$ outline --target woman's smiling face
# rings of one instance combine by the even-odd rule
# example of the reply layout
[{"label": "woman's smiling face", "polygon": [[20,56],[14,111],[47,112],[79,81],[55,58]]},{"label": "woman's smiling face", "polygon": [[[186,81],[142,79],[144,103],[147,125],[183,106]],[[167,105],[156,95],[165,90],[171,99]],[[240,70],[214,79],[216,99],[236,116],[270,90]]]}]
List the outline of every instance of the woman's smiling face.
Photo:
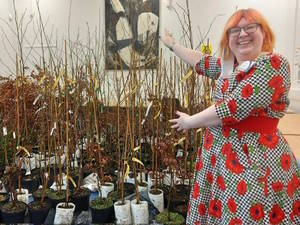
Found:
[{"label": "woman's smiling face", "polygon": [[[249,60],[254,60],[261,52],[262,47],[263,43],[264,35],[259,25],[257,25],[257,29],[252,33],[248,33],[243,29],[236,35],[230,34],[230,32],[228,32],[229,38],[229,47],[239,63]],[[249,25],[254,23],[250,21],[247,21],[243,16],[237,25],[237,27],[245,28],[245,26]],[[247,28],[249,31],[254,28]]]}]

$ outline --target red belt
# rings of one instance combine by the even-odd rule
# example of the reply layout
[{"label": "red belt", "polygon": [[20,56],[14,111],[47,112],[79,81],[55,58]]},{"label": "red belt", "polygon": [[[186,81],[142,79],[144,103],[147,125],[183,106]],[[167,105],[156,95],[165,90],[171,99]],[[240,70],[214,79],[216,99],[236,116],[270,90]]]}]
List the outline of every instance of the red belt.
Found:
[{"label": "red belt", "polygon": [[259,117],[249,116],[249,117],[233,125],[231,125],[228,127],[236,129],[243,133],[246,132],[266,133],[275,133],[277,130],[277,126],[279,122],[279,119],[275,118],[265,117]]}]

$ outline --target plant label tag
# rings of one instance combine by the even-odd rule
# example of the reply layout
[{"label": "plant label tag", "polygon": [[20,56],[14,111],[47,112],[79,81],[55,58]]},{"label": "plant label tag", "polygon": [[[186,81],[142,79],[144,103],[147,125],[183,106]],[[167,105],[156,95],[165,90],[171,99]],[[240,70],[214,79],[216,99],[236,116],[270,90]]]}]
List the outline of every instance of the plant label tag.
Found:
[{"label": "plant label tag", "polygon": [[177,157],[183,157],[183,150],[181,149],[180,148],[177,152],[176,158]]},{"label": "plant label tag", "polygon": [[7,136],[7,128],[5,127],[3,127],[3,136]]}]

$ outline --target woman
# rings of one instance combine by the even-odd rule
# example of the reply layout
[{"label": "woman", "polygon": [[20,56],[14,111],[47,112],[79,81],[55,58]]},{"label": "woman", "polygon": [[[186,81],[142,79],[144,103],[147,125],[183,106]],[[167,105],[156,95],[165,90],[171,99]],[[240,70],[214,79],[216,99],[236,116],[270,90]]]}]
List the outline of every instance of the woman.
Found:
[{"label": "woman", "polygon": [[167,30],[162,42],[187,63],[195,67],[196,73],[216,79],[216,88],[213,96],[215,104],[203,111],[190,116],[182,112],[177,112],[178,118],[170,120],[172,127],[178,130],[187,130],[192,128],[207,127],[202,142],[202,146],[198,151],[195,167],[195,178],[190,197],[187,220],[187,224],[300,224],[300,175],[295,158],[282,134],[277,129],[278,122],[289,105],[288,94],[290,86],[290,68],[286,58],[273,52],[274,42],[274,37],[273,33],[264,17],[257,10],[251,9],[237,10],[226,23],[220,44],[220,48],[223,53],[221,60],[214,57],[203,55],[197,51],[187,49],[177,44]]}]

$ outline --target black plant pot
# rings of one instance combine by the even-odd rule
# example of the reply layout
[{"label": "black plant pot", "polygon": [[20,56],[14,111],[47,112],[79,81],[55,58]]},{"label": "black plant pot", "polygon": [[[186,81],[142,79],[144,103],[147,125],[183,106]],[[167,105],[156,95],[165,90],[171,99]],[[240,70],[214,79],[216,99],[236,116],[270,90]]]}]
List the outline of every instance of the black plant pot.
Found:
[{"label": "black plant pot", "polygon": [[182,184],[178,184],[177,186],[176,184],[176,189],[177,193],[181,193],[184,197],[189,197],[190,191],[191,190],[190,186]]},{"label": "black plant pot", "polygon": [[[176,193],[172,192],[174,191],[172,190],[170,201],[170,209],[171,211],[175,211],[176,207],[177,207],[180,205],[186,205],[188,204],[190,188],[186,185],[180,184],[181,185],[176,185]],[[167,208],[168,199],[169,195],[169,187],[165,187],[163,190],[164,190],[164,207]]]},{"label": "black plant pot", "polygon": [[39,182],[37,178],[33,176],[25,176],[24,178],[23,176],[21,183],[23,188],[28,189],[29,193],[32,193],[38,189]]},{"label": "black plant pot", "polygon": [[[39,201],[36,201],[32,202],[28,205],[28,209],[29,213],[30,222],[34,224],[43,224],[48,214],[51,207],[51,203],[49,200],[45,200],[47,201],[44,201],[42,205],[41,205]],[[39,206],[39,208],[35,207],[38,206]]]},{"label": "black plant pot", "polygon": [[86,188],[82,189],[84,190],[77,191],[79,190],[74,190],[74,191],[71,197],[71,203],[72,201],[75,205],[75,212],[86,211],[88,210],[89,206],[89,204],[90,190]]},{"label": "black plant pot", "polygon": [[41,170],[40,168],[36,168],[31,170],[31,174],[39,179]]},{"label": "black plant pot", "polygon": [[65,200],[65,190],[62,190],[63,195],[59,196],[57,196],[57,191],[52,191],[48,194],[48,198],[51,202],[51,208],[57,209],[56,208],[57,204],[61,202],[64,202]]},{"label": "black plant pot", "polygon": [[[32,195],[34,199],[34,201],[40,201],[42,196],[42,189],[40,189],[36,190],[36,191],[32,193]],[[46,189],[45,198],[45,199],[49,199],[48,198],[47,192],[49,192],[49,189]]]},{"label": "black plant pot", "polygon": [[134,193],[135,191],[135,185],[131,183],[125,182],[124,185],[124,195],[127,196]]},{"label": "black plant pot", "polygon": [[98,197],[90,202],[90,208],[92,216],[92,223],[113,223],[115,219],[114,212],[114,208],[113,203],[111,198],[102,198]]},{"label": "black plant pot", "polygon": [[83,176],[82,177],[83,179],[95,171],[96,170],[92,167],[93,168],[84,168],[86,167],[82,168],[82,174]]},{"label": "black plant pot", "polygon": [[[50,188],[52,185],[54,181],[54,177],[53,174],[50,174],[50,176],[48,178],[47,188]],[[43,185],[43,178],[42,177],[44,176],[38,176],[38,181],[39,185]]]},{"label": "black plant pot", "polygon": [[92,223],[113,223],[115,219],[114,213],[114,209],[113,204],[112,206],[104,209],[98,209],[90,207],[92,216]]},{"label": "black plant pot", "polygon": [[22,223],[24,222],[24,220],[26,208],[27,207],[25,203],[18,201],[16,203],[19,207],[19,209],[17,210],[11,211],[13,210],[6,210],[5,207],[8,204],[12,204],[12,202],[9,202],[4,205],[3,206],[1,209],[3,221],[5,224]]},{"label": "black plant pot", "polygon": [[1,209],[4,204],[8,202],[9,198],[8,194],[4,193],[0,193],[0,223],[2,223],[3,222],[2,217]]}]

